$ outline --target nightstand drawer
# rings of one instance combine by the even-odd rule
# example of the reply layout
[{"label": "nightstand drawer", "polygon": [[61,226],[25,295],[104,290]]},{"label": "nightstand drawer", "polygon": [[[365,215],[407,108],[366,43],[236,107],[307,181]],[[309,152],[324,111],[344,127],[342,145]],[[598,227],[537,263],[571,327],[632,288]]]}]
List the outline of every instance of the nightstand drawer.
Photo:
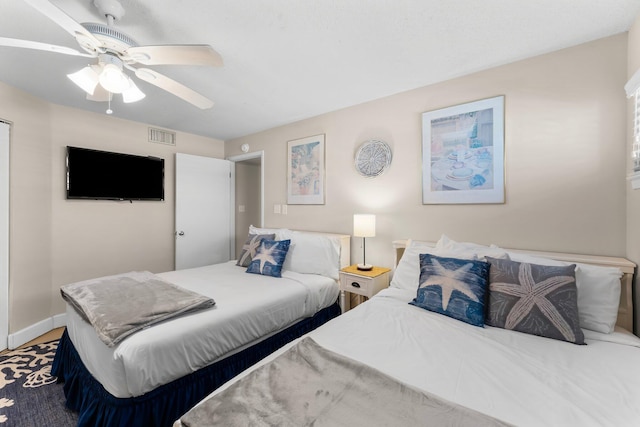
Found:
[{"label": "nightstand drawer", "polygon": [[373,280],[370,278],[365,278],[357,276],[346,274],[341,275],[341,290],[366,296],[372,296],[373,287]]}]

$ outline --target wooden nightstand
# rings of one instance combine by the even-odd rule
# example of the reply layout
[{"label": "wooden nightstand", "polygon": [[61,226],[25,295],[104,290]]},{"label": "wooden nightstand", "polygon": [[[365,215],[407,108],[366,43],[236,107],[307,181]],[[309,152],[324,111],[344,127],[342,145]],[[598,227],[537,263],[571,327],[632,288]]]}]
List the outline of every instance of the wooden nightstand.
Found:
[{"label": "wooden nightstand", "polygon": [[374,267],[369,271],[362,271],[358,270],[356,264],[342,269],[339,273],[340,285],[340,306],[343,313],[350,309],[350,301],[349,297],[346,293],[352,293],[369,298],[373,296],[381,290],[389,286],[389,276],[390,268]]}]

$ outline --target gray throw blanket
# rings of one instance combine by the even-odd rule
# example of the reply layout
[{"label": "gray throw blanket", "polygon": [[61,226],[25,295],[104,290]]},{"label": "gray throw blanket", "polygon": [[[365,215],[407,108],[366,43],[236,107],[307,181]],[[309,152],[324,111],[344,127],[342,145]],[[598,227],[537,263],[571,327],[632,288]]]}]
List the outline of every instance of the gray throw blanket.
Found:
[{"label": "gray throw blanket", "polygon": [[144,271],[103,277],[61,286],[62,297],[88,322],[93,326],[99,337],[107,346],[112,347],[128,336],[148,326],[188,312],[211,307],[215,304],[214,300],[165,281],[150,272]]},{"label": "gray throw blanket", "polygon": [[454,426],[458,427],[501,426],[509,425],[486,415],[410,387],[368,366],[325,349],[309,338],[305,339],[269,363],[259,368],[218,394],[206,400],[186,413],[180,420],[184,427],[225,426],[388,426]]}]

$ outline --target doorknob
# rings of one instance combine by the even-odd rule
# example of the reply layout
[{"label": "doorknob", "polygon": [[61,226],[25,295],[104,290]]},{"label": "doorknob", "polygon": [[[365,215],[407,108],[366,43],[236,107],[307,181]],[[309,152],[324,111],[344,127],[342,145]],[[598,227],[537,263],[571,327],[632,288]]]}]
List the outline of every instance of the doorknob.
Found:
[{"label": "doorknob", "polygon": [[178,236],[183,236],[185,234],[184,231],[181,231],[176,233]]}]

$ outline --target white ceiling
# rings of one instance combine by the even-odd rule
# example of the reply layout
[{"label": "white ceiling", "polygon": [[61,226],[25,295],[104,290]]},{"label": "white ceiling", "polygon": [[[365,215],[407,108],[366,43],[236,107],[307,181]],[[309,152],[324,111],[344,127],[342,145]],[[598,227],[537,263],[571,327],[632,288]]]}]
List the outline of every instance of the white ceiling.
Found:
[{"label": "white ceiling", "polygon": [[[135,81],[148,96],[138,103],[124,104],[118,99],[112,105],[114,116],[158,126],[226,140],[492,67],[627,31],[640,11],[640,1],[632,0],[291,0],[120,0],[127,13],[115,25],[142,45],[161,44],[211,44],[222,56],[226,65],[221,68],[171,66],[154,66],[156,70],[198,91],[215,102],[213,109],[201,110],[145,82]],[[64,76],[87,65],[88,59],[34,50],[0,47],[0,80],[54,103],[101,113],[106,112],[106,103],[85,101],[84,93]],[[75,39],[46,17],[21,0],[0,0],[0,36],[50,43],[79,49]],[[78,22],[105,22],[93,5],[93,0],[50,0]]]}]

